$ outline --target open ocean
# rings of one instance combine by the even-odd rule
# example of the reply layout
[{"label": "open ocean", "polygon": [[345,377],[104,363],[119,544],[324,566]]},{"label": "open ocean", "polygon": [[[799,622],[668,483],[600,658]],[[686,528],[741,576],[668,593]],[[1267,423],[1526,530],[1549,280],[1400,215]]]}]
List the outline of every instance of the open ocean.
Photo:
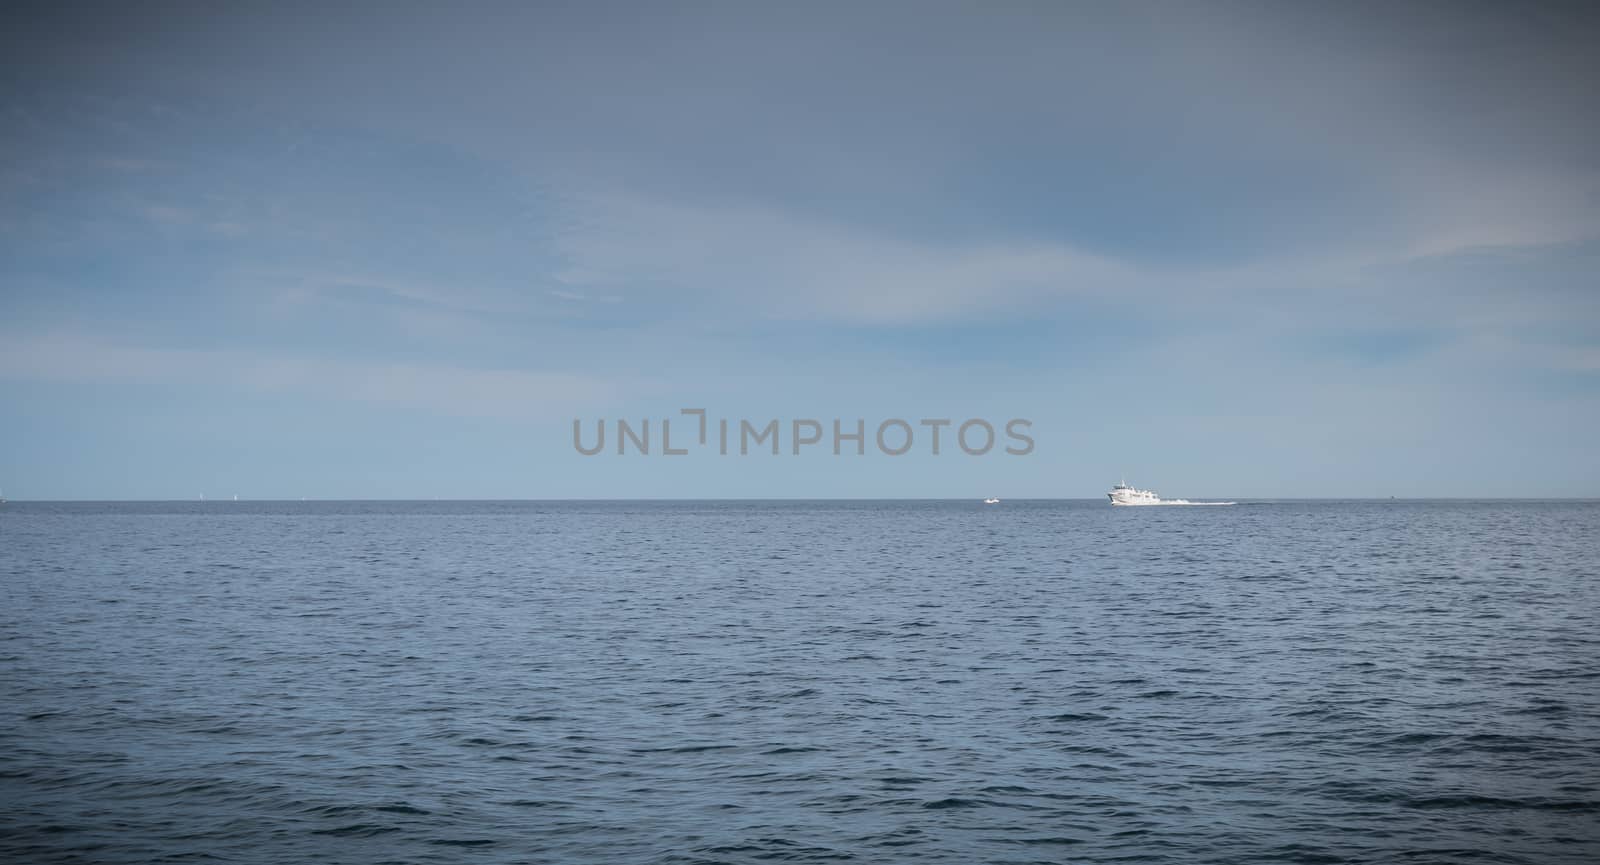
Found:
[{"label": "open ocean", "polygon": [[1600,503],[1573,501],[1297,501],[1204,508],[1113,508],[1104,501],[515,503],[15,503],[0,505],[0,862],[1026,863],[1600,863]]}]

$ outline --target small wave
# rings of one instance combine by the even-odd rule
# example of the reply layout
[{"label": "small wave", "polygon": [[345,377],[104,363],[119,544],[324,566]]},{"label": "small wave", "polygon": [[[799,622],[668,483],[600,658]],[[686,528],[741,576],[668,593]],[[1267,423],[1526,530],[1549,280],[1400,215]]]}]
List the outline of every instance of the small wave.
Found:
[{"label": "small wave", "polygon": [[312,834],[339,837],[346,837],[365,838],[400,831],[398,827],[376,824],[359,823],[350,825],[324,829],[312,830]]},{"label": "small wave", "polygon": [[1577,800],[1519,799],[1474,795],[1454,795],[1452,796],[1410,797],[1399,800],[1397,804],[1418,809],[1519,810],[1550,811],[1580,813],[1600,813],[1600,801]]},{"label": "small wave", "polygon": [[1512,711],[1510,714],[1517,715],[1548,716],[1567,714],[1570,710],[1566,704],[1560,703],[1546,703]]},{"label": "small wave", "polygon": [[994,804],[987,800],[952,797],[928,801],[921,803],[922,809],[933,810],[959,809],[983,807]]},{"label": "small wave", "polygon": [[426,815],[432,812],[403,802],[398,804],[378,806],[373,809],[377,811],[389,813],[412,815]]},{"label": "small wave", "polygon": [[796,861],[816,860],[821,861],[854,858],[851,854],[825,847],[804,845],[799,842],[783,837],[770,837],[739,844],[727,844],[702,848],[696,851],[720,855],[739,854],[748,854],[751,858],[764,860],[777,859]]},{"label": "small wave", "polygon": [[690,754],[721,750],[729,750],[737,747],[733,745],[689,745],[687,746],[633,749],[631,753],[640,754],[658,754],[662,753],[683,754]]},{"label": "small wave", "polygon": [[1437,733],[1414,732],[1395,736],[1384,741],[1379,744],[1387,746],[1395,746],[1421,744],[1450,738],[1449,734]]}]

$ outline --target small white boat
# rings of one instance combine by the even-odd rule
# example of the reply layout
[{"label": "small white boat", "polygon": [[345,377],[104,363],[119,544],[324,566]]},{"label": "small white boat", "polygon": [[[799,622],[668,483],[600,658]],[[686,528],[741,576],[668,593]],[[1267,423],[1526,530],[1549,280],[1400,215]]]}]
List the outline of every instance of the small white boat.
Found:
[{"label": "small white boat", "polygon": [[996,504],[1000,503],[1000,499],[991,497],[984,500],[984,504]]}]

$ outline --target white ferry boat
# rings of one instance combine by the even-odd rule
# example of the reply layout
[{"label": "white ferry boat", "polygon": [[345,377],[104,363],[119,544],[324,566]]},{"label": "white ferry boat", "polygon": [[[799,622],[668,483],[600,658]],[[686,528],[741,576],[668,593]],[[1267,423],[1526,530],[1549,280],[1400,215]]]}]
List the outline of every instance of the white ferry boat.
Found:
[{"label": "white ferry boat", "polygon": [[1115,506],[1150,505],[1157,505],[1165,503],[1155,491],[1138,489],[1130,486],[1124,481],[1113,487],[1108,494],[1111,504]]},{"label": "white ferry boat", "polygon": [[1184,499],[1162,499],[1155,491],[1138,489],[1130,486],[1124,481],[1112,488],[1108,495],[1112,506],[1173,505],[1233,505],[1232,501],[1210,501],[1194,502]]}]

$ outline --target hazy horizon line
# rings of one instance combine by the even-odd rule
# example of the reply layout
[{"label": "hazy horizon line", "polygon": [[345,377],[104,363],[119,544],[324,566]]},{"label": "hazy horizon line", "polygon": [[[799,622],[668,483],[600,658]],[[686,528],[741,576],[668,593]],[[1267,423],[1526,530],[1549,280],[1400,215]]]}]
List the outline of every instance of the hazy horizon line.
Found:
[{"label": "hazy horizon line", "polygon": [[[307,503],[556,503],[707,502],[935,502],[984,501],[974,496],[917,497],[850,496],[840,497],[817,497],[748,496],[738,497],[472,498],[444,497],[409,498],[340,498],[336,497],[175,499],[165,498],[119,498],[97,499],[57,498],[7,499],[5,504],[233,504],[256,503],[283,504]],[[1600,496],[1525,496],[1399,496],[1377,497],[1326,496],[1216,496],[1194,497],[1191,501],[1227,501],[1251,503],[1337,501],[1361,502],[1496,501],[1600,501]],[[1020,497],[1003,499],[999,502],[1069,502],[1104,501],[1103,495],[1082,497]]]}]

